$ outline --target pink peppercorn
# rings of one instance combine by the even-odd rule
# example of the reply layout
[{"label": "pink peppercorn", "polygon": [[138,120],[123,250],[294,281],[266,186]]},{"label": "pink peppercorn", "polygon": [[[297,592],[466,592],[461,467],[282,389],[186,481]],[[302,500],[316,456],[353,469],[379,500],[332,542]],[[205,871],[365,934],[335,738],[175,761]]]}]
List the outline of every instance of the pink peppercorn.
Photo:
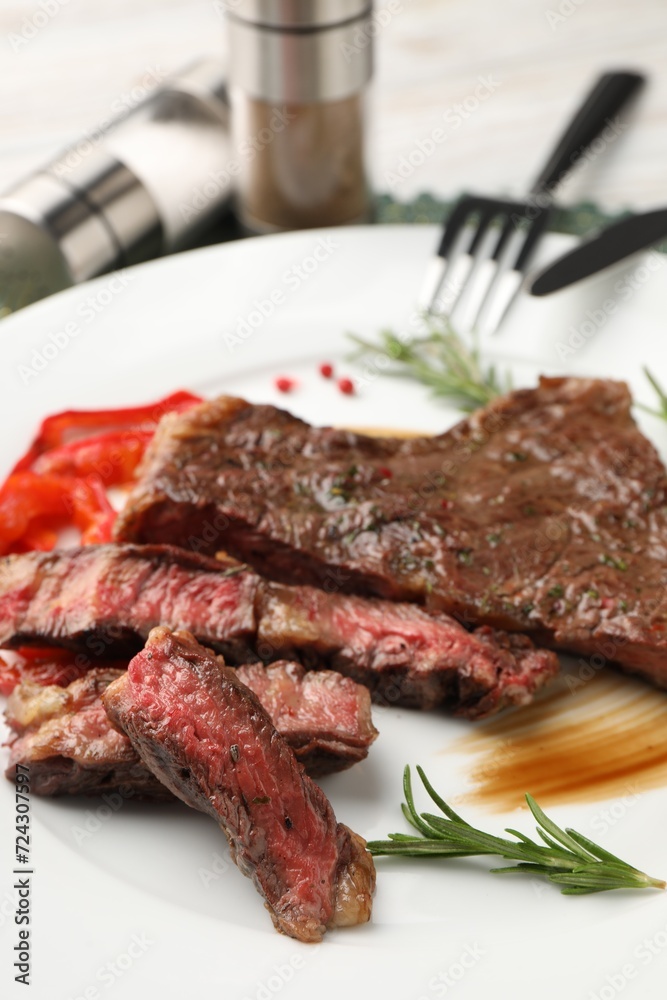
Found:
[{"label": "pink peppercorn", "polygon": [[275,379],[275,386],[280,392],[287,393],[291,392],[297,384],[295,380],[285,376],[280,376]]}]

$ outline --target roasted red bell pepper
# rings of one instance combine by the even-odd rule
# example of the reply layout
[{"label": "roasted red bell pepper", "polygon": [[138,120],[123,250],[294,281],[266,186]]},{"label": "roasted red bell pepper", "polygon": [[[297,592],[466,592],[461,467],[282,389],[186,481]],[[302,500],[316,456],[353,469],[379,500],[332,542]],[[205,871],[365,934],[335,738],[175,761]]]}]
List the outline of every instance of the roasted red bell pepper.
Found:
[{"label": "roasted red bell pepper", "polygon": [[181,390],[151,404],[127,408],[85,411],[70,410],[49,416],[42,423],[37,436],[29,449],[17,463],[12,471],[16,472],[31,468],[36,459],[45,452],[63,445],[74,438],[82,438],[83,432],[106,431],[111,429],[132,428],[150,432],[154,432],[161,417],[170,412],[181,412],[201,401],[201,397]]},{"label": "roasted red bell pepper", "polygon": [[92,478],[85,480],[69,476],[43,475],[29,470],[12,474],[0,490],[0,554],[12,551],[25,551],[30,547],[44,547],[35,543],[42,539],[53,540],[53,531],[69,524],[79,528],[82,544],[102,543],[111,539],[111,531],[116,514],[108,499],[102,483]]},{"label": "roasted red bell pepper", "polygon": [[32,467],[35,471],[41,473],[81,477],[98,476],[106,486],[123,484],[131,481],[137,466],[141,460],[148,444],[153,436],[153,431],[139,430],[112,431],[59,446],[41,454],[35,461]]},{"label": "roasted red bell pepper", "polygon": [[115,514],[106,493],[106,487],[129,485],[162,416],[171,412],[182,412],[202,400],[188,391],[179,391],[161,400],[143,406],[120,409],[88,411],[67,411],[45,418],[30,449],[17,463],[9,477],[0,489],[0,553],[53,549],[56,544],[61,530],[69,526],[79,528],[82,545],[110,541]]}]

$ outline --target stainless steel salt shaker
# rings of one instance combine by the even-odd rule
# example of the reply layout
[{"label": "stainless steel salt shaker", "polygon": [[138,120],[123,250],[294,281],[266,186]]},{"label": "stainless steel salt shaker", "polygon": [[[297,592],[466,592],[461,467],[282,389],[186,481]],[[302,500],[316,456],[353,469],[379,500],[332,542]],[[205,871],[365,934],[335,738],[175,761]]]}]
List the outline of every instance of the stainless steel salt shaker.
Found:
[{"label": "stainless steel salt shaker", "polygon": [[253,233],[367,221],[371,211],[365,159],[367,104],[365,92],[372,75],[374,26],[371,0],[227,0],[232,146],[238,162],[237,212],[244,227]]}]

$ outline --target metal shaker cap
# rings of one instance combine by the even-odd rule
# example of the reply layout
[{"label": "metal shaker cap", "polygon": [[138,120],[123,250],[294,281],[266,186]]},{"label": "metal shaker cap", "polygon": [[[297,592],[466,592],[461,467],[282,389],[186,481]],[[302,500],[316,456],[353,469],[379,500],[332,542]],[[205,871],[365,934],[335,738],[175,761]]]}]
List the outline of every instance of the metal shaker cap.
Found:
[{"label": "metal shaker cap", "polygon": [[372,7],[372,0],[226,0],[225,7],[227,13],[242,20],[267,27],[282,29],[316,29],[349,21],[369,12]]},{"label": "metal shaker cap", "polygon": [[373,36],[372,3],[367,0],[226,0],[229,41],[230,82],[253,98],[272,103],[302,104],[342,100],[360,92],[371,79],[373,68]]}]

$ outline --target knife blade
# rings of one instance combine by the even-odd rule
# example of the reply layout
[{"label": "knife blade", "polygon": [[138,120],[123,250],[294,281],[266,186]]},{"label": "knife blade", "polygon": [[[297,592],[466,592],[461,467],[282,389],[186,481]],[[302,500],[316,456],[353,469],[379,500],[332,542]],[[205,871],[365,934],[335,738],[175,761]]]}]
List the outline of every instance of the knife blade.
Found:
[{"label": "knife blade", "polygon": [[530,278],[526,287],[529,293],[536,296],[545,296],[591,276],[656,243],[667,237],[667,209],[660,209],[628,217],[607,227],[594,236],[563,255]]}]

